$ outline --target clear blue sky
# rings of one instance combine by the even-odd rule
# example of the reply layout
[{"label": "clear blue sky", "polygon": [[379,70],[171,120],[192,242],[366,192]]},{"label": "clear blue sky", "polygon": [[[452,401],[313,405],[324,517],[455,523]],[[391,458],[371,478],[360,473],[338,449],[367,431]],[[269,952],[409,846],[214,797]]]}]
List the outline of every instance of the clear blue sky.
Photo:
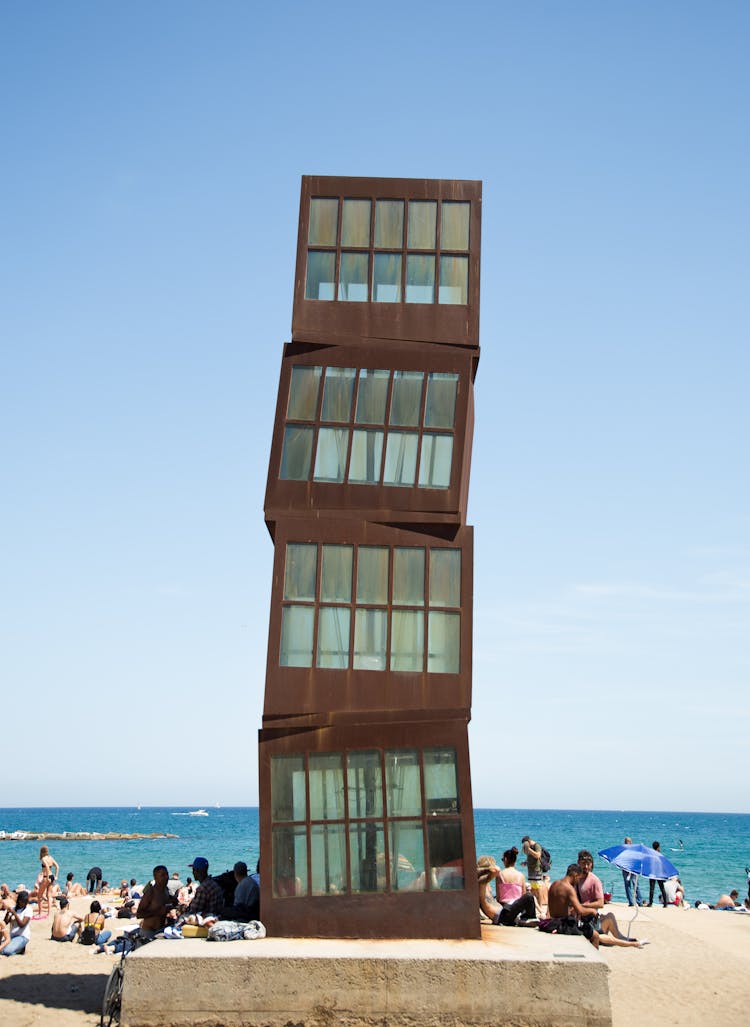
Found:
[{"label": "clear blue sky", "polygon": [[304,173],[483,179],[481,350],[469,520],[476,533],[472,763],[476,805],[746,811],[750,636],[749,348],[750,6],[740,2],[546,2],[311,4],[14,2],[0,10],[2,157],[0,164],[0,460],[0,667],[5,725],[2,805],[256,803],[257,735],[262,708],[272,548],[261,514],[282,344],[289,339],[300,179]]}]

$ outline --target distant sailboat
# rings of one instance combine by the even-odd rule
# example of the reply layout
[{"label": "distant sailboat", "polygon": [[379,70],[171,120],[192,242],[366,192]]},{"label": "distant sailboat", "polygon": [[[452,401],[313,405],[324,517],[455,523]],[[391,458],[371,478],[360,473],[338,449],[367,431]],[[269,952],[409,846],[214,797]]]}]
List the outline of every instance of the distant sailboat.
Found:
[{"label": "distant sailboat", "polygon": [[209,816],[208,812],[202,808],[193,811],[189,811],[188,814],[190,816]]}]

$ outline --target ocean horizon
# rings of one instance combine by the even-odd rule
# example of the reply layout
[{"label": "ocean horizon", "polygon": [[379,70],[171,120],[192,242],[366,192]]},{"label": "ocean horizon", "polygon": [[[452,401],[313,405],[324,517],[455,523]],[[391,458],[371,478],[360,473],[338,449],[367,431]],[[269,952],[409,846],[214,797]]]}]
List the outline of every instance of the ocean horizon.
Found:
[{"label": "ocean horizon", "polygon": [[[60,867],[61,884],[70,870],[82,884],[90,866],[100,866],[110,884],[135,877],[141,884],[150,879],[155,864],[164,863],[183,878],[189,873],[189,864],[198,854],[209,858],[211,873],[220,873],[241,858],[254,867],[259,855],[258,806],[207,806],[204,815],[195,815],[196,807],[170,806],[110,807],[69,806],[65,807],[0,807],[0,860],[0,883],[33,885],[39,869],[39,841],[6,839],[11,833],[67,833],[156,835],[136,840],[63,839],[47,842]],[[688,901],[715,901],[721,893],[737,888],[743,898],[747,893],[746,865],[750,863],[750,814],[658,811],[474,808],[476,852],[500,857],[505,848],[520,847],[522,836],[529,834],[552,852],[551,878],[560,877],[581,848],[589,849],[595,856],[595,871],[616,901],[625,901],[622,873],[596,855],[599,850],[621,843],[626,835],[647,845],[658,839],[663,852],[678,868]]]}]

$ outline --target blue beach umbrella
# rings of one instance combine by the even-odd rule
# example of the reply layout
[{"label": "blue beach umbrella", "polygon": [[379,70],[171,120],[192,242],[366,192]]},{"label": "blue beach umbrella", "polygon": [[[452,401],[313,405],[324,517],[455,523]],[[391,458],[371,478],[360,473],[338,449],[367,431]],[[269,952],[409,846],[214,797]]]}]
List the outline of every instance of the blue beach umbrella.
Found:
[{"label": "blue beach umbrella", "polygon": [[[620,869],[636,875],[635,894],[639,894],[637,877],[642,876],[649,879],[658,880],[665,880],[678,876],[679,872],[675,866],[661,852],[642,844],[633,844],[629,845],[618,845],[599,851],[599,856]],[[639,909],[636,903],[635,912],[628,925],[627,933],[629,938],[632,924],[638,915]]]}]

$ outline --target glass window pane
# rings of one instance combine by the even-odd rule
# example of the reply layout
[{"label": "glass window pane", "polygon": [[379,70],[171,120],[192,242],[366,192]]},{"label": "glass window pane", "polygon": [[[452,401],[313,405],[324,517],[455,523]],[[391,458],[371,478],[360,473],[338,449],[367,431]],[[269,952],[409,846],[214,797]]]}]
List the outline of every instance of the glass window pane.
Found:
[{"label": "glass window pane", "polygon": [[393,594],[393,605],[424,606],[424,591],[425,553],[424,548],[410,547],[412,548],[396,547],[394,551]]},{"label": "glass window pane", "polygon": [[418,435],[413,433],[390,432],[387,443],[384,476],[384,485],[412,486],[415,482]]},{"label": "glass window pane", "polygon": [[439,304],[468,304],[468,257],[440,256],[440,273]]},{"label": "glass window pane", "polygon": [[293,827],[274,827],[272,838],[273,893],[275,897],[293,897],[307,894],[307,848],[306,829],[303,825]]},{"label": "glass window pane", "polygon": [[330,824],[311,825],[311,895],[334,895],[347,893],[346,870],[346,833],[344,823],[340,824]]},{"label": "glass window pane", "polygon": [[273,821],[304,821],[306,817],[306,806],[304,757],[300,755],[290,756],[271,756],[271,804]]},{"label": "glass window pane", "polygon": [[321,427],[318,434],[318,444],[313,477],[315,481],[338,482],[343,482],[347,455],[349,436],[349,429]]},{"label": "glass window pane", "polygon": [[349,664],[350,632],[350,612],[349,608],[321,606],[319,613],[317,659],[316,666],[333,669],[347,669]]},{"label": "glass window pane", "polygon": [[353,483],[374,484],[379,483],[381,470],[384,433],[379,431],[355,430],[353,434],[352,448],[348,480]]},{"label": "glass window pane", "polygon": [[309,790],[310,820],[344,819],[344,801],[343,758],[341,753],[310,753],[309,758]]},{"label": "glass window pane", "polygon": [[386,785],[386,808],[388,817],[415,816],[422,816],[422,804],[418,753],[414,750],[390,750],[385,753]]},{"label": "glass window pane", "polygon": [[401,288],[402,258],[400,254],[376,253],[374,257],[373,276],[373,289],[372,296],[374,302],[388,302],[392,303],[401,301]]},{"label": "glass window pane", "polygon": [[351,874],[351,889],[353,893],[372,892],[382,892],[386,888],[384,831],[381,823],[366,822],[351,825],[349,835]]},{"label": "glass window pane", "polygon": [[457,763],[455,749],[447,747],[425,749],[423,754],[424,764],[426,814],[457,814],[459,810],[459,795],[457,775]]},{"label": "glass window pane", "polygon": [[383,817],[383,799],[380,755],[377,750],[365,751],[349,752],[347,759],[347,775],[349,814],[350,818]]},{"label": "glass window pane", "polygon": [[391,634],[391,651],[390,670],[396,672],[414,672],[421,673],[424,669],[424,614],[420,611],[398,610],[393,609],[392,613]]},{"label": "glass window pane", "polygon": [[286,549],[284,593],[284,599],[314,601],[316,592],[317,558],[317,545],[306,543],[288,543]]},{"label": "glass window pane", "polygon": [[343,203],[343,210],[341,243],[342,247],[369,247],[370,237],[371,201],[367,199],[345,199]]},{"label": "glass window pane", "polygon": [[324,251],[308,251],[307,270],[305,298],[309,300],[324,300],[329,301],[334,299],[335,267],[335,253]]},{"label": "glass window pane", "polygon": [[386,370],[372,370],[362,369],[359,373],[359,381],[355,422],[381,425],[385,423],[385,414],[390,371]]},{"label": "glass window pane", "polygon": [[434,303],[435,272],[435,258],[431,256],[419,256],[410,254],[407,258],[406,293],[406,303]]},{"label": "glass window pane", "polygon": [[403,200],[378,200],[376,204],[375,227],[375,238],[374,242],[375,248],[401,248],[403,244],[403,226],[404,204]]},{"label": "glass window pane", "polygon": [[353,546],[345,545],[323,544],[322,549],[321,586],[320,598],[323,602],[351,602],[352,582]]},{"label": "glass window pane", "polygon": [[428,673],[441,673],[458,674],[460,667],[460,614],[430,611],[429,616],[428,666]]},{"label": "glass window pane", "polygon": [[457,549],[439,549],[435,548],[430,551],[430,581],[429,596],[430,606],[460,607],[461,581],[461,551]]},{"label": "glass window pane", "polygon": [[292,368],[287,416],[288,419],[299,420],[315,420],[317,412],[318,397],[322,368],[297,365]]},{"label": "glass window pane", "polygon": [[423,381],[424,377],[423,372],[401,371],[396,371],[394,375],[393,394],[390,415],[390,424],[404,426],[418,426],[420,417]]},{"label": "glass window pane", "polygon": [[396,891],[426,889],[426,880],[424,872],[424,839],[421,821],[390,821],[389,828],[391,890]]},{"label": "glass window pane", "polygon": [[351,413],[353,392],[356,369],[348,368],[328,367],[326,371],[321,419],[326,421],[347,422],[351,421]]},{"label": "glass window pane", "polygon": [[409,205],[408,222],[408,249],[434,249],[436,245],[436,220],[437,204],[433,201],[411,201]]},{"label": "glass window pane", "polygon": [[310,202],[310,209],[308,243],[314,246],[335,246],[337,241],[338,203],[338,198],[313,198]]},{"label": "glass window pane", "polygon": [[459,202],[445,201],[442,205],[441,238],[441,250],[469,250],[469,236],[470,202]]},{"label": "glass window pane", "polygon": [[339,284],[339,299],[345,301],[367,302],[368,298],[369,254],[351,253],[341,253]]},{"label": "glass window pane", "polygon": [[314,607],[289,606],[282,609],[281,639],[279,660],[280,666],[301,667],[312,667]]},{"label": "glass window pane", "polygon": [[453,428],[455,421],[455,412],[458,375],[453,373],[441,373],[435,372],[428,375],[427,395],[425,413],[425,427],[440,428]]},{"label": "glass window pane", "polygon": [[307,480],[309,476],[314,434],[314,428],[293,425],[285,427],[280,471],[278,476],[283,480]]},{"label": "glass window pane", "polygon": [[461,825],[459,820],[429,819],[427,823],[429,862],[432,872],[432,878],[439,888],[445,890],[459,890],[464,888],[464,873]]},{"label": "glass window pane", "polygon": [[358,550],[357,591],[357,603],[376,603],[383,604],[387,603],[389,562],[389,549],[385,547],[360,546]]},{"label": "glass window pane", "polygon": [[355,632],[353,665],[354,669],[381,671],[385,670],[386,664],[387,617],[386,610],[358,608],[355,615]]},{"label": "glass window pane", "polygon": [[419,481],[419,487],[448,489],[450,484],[453,443],[453,435],[438,435],[424,434],[422,441],[422,448],[420,464]]}]

